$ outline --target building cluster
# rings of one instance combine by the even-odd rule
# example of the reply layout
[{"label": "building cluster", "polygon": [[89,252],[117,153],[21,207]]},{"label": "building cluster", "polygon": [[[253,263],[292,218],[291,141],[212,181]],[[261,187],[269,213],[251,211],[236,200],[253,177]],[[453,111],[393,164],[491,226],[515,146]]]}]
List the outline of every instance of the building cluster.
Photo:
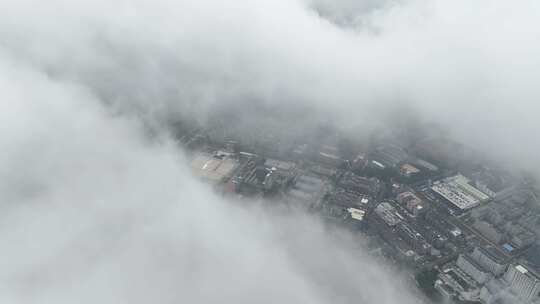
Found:
[{"label": "building cluster", "polygon": [[509,263],[508,259],[499,255],[491,248],[476,247],[471,253],[460,254],[456,262],[444,266],[443,270],[439,274],[435,286],[442,294],[450,298],[454,297],[466,301],[475,301],[485,303],[531,303],[535,304],[540,303],[540,281],[539,268],[524,260]]},{"label": "building cluster", "polygon": [[395,201],[384,201],[378,204],[369,218],[369,228],[375,232],[395,249],[396,259],[404,261],[416,260],[417,261],[423,257],[439,251],[434,251],[428,238],[434,237],[424,231],[420,231],[418,225],[411,215],[406,213],[404,209]]},{"label": "building cluster", "polygon": [[[295,143],[290,151],[276,147],[267,153],[261,148],[241,151],[242,144],[235,142],[226,142],[219,146],[204,145],[193,153],[192,168],[194,174],[226,192],[234,195],[263,197],[308,210],[331,222],[345,225],[377,239],[375,252],[380,252],[386,257],[409,268],[416,273],[435,271],[437,276],[431,283],[431,288],[454,301],[474,301],[484,303],[511,303],[540,304],[540,244],[540,204],[537,191],[526,183],[504,170],[486,165],[461,164],[457,155],[471,155],[463,146],[438,140],[420,141],[413,146],[406,146],[403,141],[382,139],[370,150],[353,152],[349,161],[335,144]],[[197,133],[197,143],[205,138]],[[448,153],[448,147],[455,149],[455,153]]]},{"label": "building cluster", "polygon": [[406,191],[399,193],[396,200],[406,208],[408,212],[414,216],[418,216],[425,212],[427,210],[426,209],[422,200],[416,195],[413,192],[409,191]]},{"label": "building cluster", "polygon": [[516,250],[518,251],[531,245],[540,239],[540,217],[539,206],[530,203],[534,196],[528,191],[520,191],[516,188],[513,195],[496,199],[492,202],[471,211],[470,218],[473,227],[486,238],[493,242],[501,245],[504,249],[510,253]]},{"label": "building cluster", "polygon": [[344,213],[355,220],[355,224],[360,227],[364,227],[367,213],[372,207],[382,190],[381,181],[375,178],[369,178],[360,176],[352,172],[348,171],[341,175],[338,179],[333,190],[328,193],[325,203],[325,207],[330,209],[336,212],[336,209],[341,209],[343,214]]}]

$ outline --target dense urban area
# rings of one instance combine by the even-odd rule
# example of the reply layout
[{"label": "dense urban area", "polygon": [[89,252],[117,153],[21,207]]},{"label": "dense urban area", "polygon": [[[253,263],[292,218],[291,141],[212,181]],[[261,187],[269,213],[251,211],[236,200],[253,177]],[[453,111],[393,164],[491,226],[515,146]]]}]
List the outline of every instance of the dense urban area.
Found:
[{"label": "dense urban area", "polygon": [[457,303],[540,303],[540,204],[535,180],[522,172],[480,157],[472,157],[473,153],[467,147],[446,138],[429,136],[411,141],[398,132],[385,132],[371,137],[368,145],[357,145],[349,143],[332,130],[323,131],[324,135],[284,143],[274,135],[267,134],[245,143],[241,139],[216,136],[214,131],[197,128],[184,128],[178,136],[180,142],[189,148],[191,166],[195,175],[214,186],[216,190],[224,195],[261,199],[305,210],[321,218],[326,222],[345,227],[369,240],[368,250],[388,263],[405,270],[424,293],[433,301],[451,300]]}]

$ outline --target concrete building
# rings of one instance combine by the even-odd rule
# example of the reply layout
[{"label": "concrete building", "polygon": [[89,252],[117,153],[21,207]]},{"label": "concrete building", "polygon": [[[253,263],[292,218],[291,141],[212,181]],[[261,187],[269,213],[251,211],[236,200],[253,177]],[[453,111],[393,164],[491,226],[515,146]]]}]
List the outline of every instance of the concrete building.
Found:
[{"label": "concrete building", "polygon": [[375,178],[369,178],[360,176],[355,174],[351,172],[346,172],[341,178],[338,184],[338,186],[344,189],[362,194],[366,194],[371,195],[375,197],[379,192],[381,188],[381,184],[379,180]]},{"label": "concrete building", "polygon": [[471,254],[471,256],[483,269],[487,270],[495,276],[501,275],[505,272],[507,265],[505,262],[505,258],[500,255],[492,248],[488,248],[476,247]]},{"label": "concrete building", "polygon": [[478,283],[483,284],[487,282],[491,278],[491,274],[486,270],[483,269],[482,266],[477,263],[470,255],[466,254],[460,254],[456,262],[456,266],[457,266]]},{"label": "concrete building", "polygon": [[434,211],[429,211],[424,218],[426,222],[445,234],[450,240],[460,242],[464,240],[464,236],[461,230],[456,226],[445,220],[445,218],[438,213]]},{"label": "concrete building", "polygon": [[446,178],[441,181],[435,182],[431,188],[436,193],[440,195],[460,210],[467,210],[477,206],[481,203],[489,200],[489,196],[472,186],[469,179],[459,173],[458,175]]},{"label": "concrete building", "polygon": [[386,202],[381,202],[375,209],[375,214],[387,225],[391,227],[394,227],[404,219],[403,217],[390,203]]},{"label": "concrete building", "polygon": [[293,186],[289,190],[287,194],[287,198],[289,202],[301,205],[307,207],[318,207],[321,203],[322,199],[326,193],[328,189],[328,187],[324,180],[316,176],[303,174],[294,179]]},{"label": "concrete building", "polygon": [[371,198],[367,195],[361,194],[341,188],[337,188],[333,193],[331,193],[328,199],[328,203],[330,204],[347,208],[351,207],[363,209],[367,208],[367,203],[371,202]]},{"label": "concrete building", "polygon": [[230,158],[230,155],[217,152],[214,155],[205,153],[201,153],[196,155],[191,162],[191,167],[195,175],[206,181],[217,184],[218,183],[227,181],[232,175],[238,166],[239,164],[237,160]]},{"label": "concrete building", "polygon": [[515,188],[517,180],[510,173],[503,170],[500,170],[488,168],[483,168],[482,170],[473,174],[472,178],[476,187],[485,193],[492,197],[496,198],[503,197],[511,193]]},{"label": "concrete building", "polygon": [[324,164],[329,166],[336,167],[340,165],[343,161],[341,157],[340,156],[339,150],[338,148],[334,146],[333,146],[326,145],[322,146],[317,156],[317,161]]},{"label": "concrete building", "polygon": [[413,163],[414,164],[417,166],[419,166],[426,169],[430,171],[438,171],[439,169],[438,167],[433,164],[430,163],[424,160],[420,159],[416,159]]},{"label": "concrete building", "polygon": [[399,236],[419,255],[424,255],[430,252],[431,248],[430,244],[426,242],[425,238],[417,231],[414,228],[407,224],[402,222],[397,227],[396,231]]},{"label": "concrete building", "polygon": [[521,264],[512,264],[508,269],[504,276],[504,280],[509,284],[511,291],[515,293],[519,298],[525,301],[530,302],[537,301],[540,296],[540,279],[539,275],[532,270]]},{"label": "concrete building", "polygon": [[371,157],[374,160],[380,163],[386,167],[395,168],[401,163],[405,161],[408,157],[407,152],[400,147],[395,145],[384,145],[376,148],[376,149]]},{"label": "concrete building", "polygon": [[437,279],[434,284],[434,288],[442,295],[445,300],[450,300],[455,296],[457,296],[457,293],[448,285],[444,283],[441,279]]},{"label": "concrete building", "polygon": [[426,210],[425,209],[423,203],[423,201],[417,196],[413,193],[409,191],[407,191],[400,193],[397,197],[397,201],[401,204],[405,206],[406,210],[410,212],[413,216],[417,216]]},{"label": "concrete building", "polygon": [[[463,301],[478,301],[480,296],[480,288],[478,288],[476,282],[468,277],[463,271],[458,268],[450,267],[442,270],[439,274],[435,286],[439,291],[444,290],[444,294],[452,294],[456,296]],[[441,288],[441,285],[445,285],[447,288]],[[439,288],[436,286],[439,285]]]},{"label": "concrete building", "polygon": [[347,208],[348,216],[346,220],[353,225],[358,228],[363,228],[365,223],[365,219],[366,211],[361,209],[353,208]]},{"label": "concrete building", "polygon": [[294,170],[296,166],[296,164],[292,162],[283,161],[274,159],[267,159],[264,164],[265,167],[268,168],[277,170],[281,172],[290,172]]},{"label": "concrete building", "polygon": [[419,169],[412,165],[408,163],[401,165],[400,170],[400,174],[406,177],[410,177],[420,172],[420,169]]}]

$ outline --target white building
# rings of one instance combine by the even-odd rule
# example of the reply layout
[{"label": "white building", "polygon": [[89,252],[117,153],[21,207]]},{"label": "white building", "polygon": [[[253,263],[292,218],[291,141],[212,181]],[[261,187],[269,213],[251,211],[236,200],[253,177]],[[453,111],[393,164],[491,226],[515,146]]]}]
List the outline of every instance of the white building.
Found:
[{"label": "white building", "polygon": [[511,290],[520,298],[525,301],[530,302],[537,301],[540,296],[540,277],[532,271],[520,264],[515,264],[510,266],[504,276],[504,280],[509,284]]},{"label": "white building", "polygon": [[459,173],[458,175],[446,178],[444,180],[435,182],[431,188],[435,192],[443,197],[459,209],[466,210],[477,206],[481,203],[489,200],[489,196],[487,195],[470,184],[471,181]]}]

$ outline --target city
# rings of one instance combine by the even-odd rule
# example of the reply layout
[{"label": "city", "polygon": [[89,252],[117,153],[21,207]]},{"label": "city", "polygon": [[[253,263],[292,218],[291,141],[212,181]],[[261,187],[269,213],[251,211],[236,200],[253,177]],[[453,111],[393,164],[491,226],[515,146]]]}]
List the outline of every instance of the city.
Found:
[{"label": "city", "polygon": [[540,1],[468,0],[109,0],[1,0],[0,5],[0,239],[0,304],[540,304],[540,28]]},{"label": "city", "polygon": [[384,256],[386,261],[407,270],[418,286],[433,301],[452,300],[458,303],[540,303],[540,207],[536,183],[530,179],[488,162],[471,164],[468,157],[465,164],[456,155],[466,149],[458,144],[437,138],[426,138],[417,141],[412,145],[392,134],[374,138],[368,149],[357,149],[334,142],[299,142],[286,147],[276,147],[275,138],[244,146],[240,141],[219,139],[203,129],[192,129],[178,140],[191,149],[191,167],[195,175],[213,186],[215,190],[226,196],[257,198],[303,210],[322,218],[327,223],[340,226],[371,240],[369,248],[373,254]]}]

